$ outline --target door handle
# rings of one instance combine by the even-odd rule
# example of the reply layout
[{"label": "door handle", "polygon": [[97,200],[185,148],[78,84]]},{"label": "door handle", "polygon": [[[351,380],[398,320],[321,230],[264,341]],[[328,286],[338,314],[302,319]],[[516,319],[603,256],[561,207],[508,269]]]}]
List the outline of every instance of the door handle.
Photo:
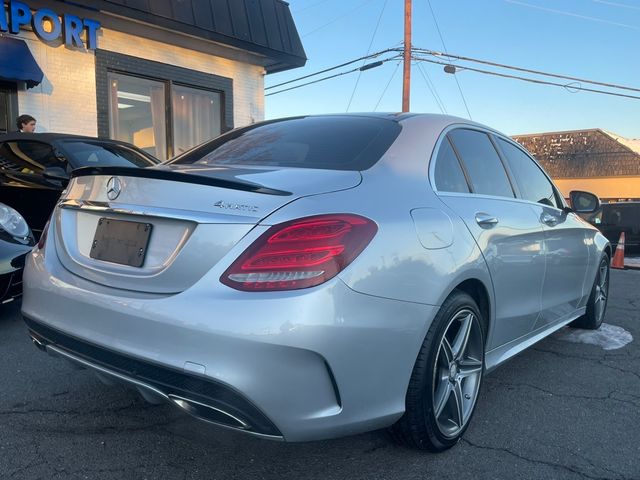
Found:
[{"label": "door handle", "polygon": [[489,214],[481,212],[475,213],[475,220],[481,227],[485,227],[489,228],[495,226],[498,222],[497,218]]},{"label": "door handle", "polygon": [[545,224],[549,226],[553,226],[557,225],[559,221],[557,217],[548,213],[543,213],[541,217],[541,221]]}]

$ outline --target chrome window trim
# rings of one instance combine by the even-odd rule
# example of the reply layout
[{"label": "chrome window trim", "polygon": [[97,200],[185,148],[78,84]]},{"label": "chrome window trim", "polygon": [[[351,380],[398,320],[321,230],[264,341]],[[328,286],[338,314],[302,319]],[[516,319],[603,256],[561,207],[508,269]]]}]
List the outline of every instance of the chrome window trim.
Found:
[{"label": "chrome window trim", "polygon": [[[504,135],[494,130],[478,126],[474,124],[456,123],[448,126],[441,132],[436,142],[429,158],[428,181],[434,193],[438,196],[444,196],[465,197],[489,199],[499,199],[509,201],[513,201],[549,208],[561,213],[563,210],[559,208],[545,205],[522,198],[521,194],[517,186],[512,181],[507,170],[508,166],[503,165],[507,177],[510,182],[516,196],[512,197],[508,197],[473,193],[473,192],[466,193],[439,191],[436,186],[435,181],[435,165],[440,148],[448,133],[457,129],[464,129],[475,130],[487,134],[491,141],[491,136],[501,139],[505,139],[523,151],[536,165],[550,182],[562,204],[566,206],[563,196],[559,193],[559,189],[555,185],[546,172],[539,164],[521,145]],[[502,162],[502,153],[496,149],[497,154]]]}]

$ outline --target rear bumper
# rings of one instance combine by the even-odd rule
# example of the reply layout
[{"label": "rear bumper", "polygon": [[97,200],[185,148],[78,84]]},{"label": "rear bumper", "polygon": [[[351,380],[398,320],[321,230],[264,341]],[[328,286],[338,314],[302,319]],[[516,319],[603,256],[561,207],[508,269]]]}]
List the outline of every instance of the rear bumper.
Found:
[{"label": "rear bumper", "polygon": [[282,435],[269,419],[244,397],[225,385],[208,378],[195,375],[121,354],[76,338],[24,317],[31,337],[37,347],[54,355],[61,356],[81,366],[91,369],[110,380],[127,384],[136,388],[144,398],[152,402],[166,401],[174,404],[193,416],[219,425],[242,430],[250,433],[281,440]]},{"label": "rear bumper", "polygon": [[415,359],[437,307],[374,297],[354,292],[337,278],[319,287],[291,292],[248,293],[235,291],[218,284],[219,271],[206,275],[190,289],[175,295],[138,294],[101,286],[71,274],[61,265],[52,248],[53,256],[35,252],[28,256],[22,310],[29,327],[40,342],[86,363],[96,371],[102,369],[152,396],[153,390],[201,419],[206,416],[192,404],[179,404],[175,396],[212,407],[240,420],[240,425],[229,423],[227,417],[207,420],[245,431],[292,441],[303,441],[335,437],[363,432],[391,425],[404,413],[406,391]]}]

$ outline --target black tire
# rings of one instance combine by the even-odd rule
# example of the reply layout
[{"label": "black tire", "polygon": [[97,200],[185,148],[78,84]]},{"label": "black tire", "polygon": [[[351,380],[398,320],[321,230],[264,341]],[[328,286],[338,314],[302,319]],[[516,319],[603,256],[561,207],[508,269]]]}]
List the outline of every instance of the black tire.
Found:
[{"label": "black tire", "polygon": [[[601,325],[605,316],[608,299],[610,264],[609,256],[603,252],[596,274],[587,304],[586,313],[582,316],[570,323],[569,327],[593,330],[598,329]],[[603,301],[602,310],[599,309],[598,300]],[[600,296],[604,285],[604,299]],[[605,274],[605,279],[602,283],[602,275]]]},{"label": "black tire", "polygon": [[[475,408],[484,369],[484,345],[483,319],[477,304],[471,296],[461,291],[454,291],[445,301],[434,319],[421,348],[414,367],[407,392],[405,413],[390,429],[391,437],[397,442],[417,449],[439,452],[450,448],[458,442],[468,427]],[[446,334],[449,339],[456,320],[470,311],[474,317],[469,321],[472,325],[467,336],[468,340],[461,349],[460,366],[459,372],[455,366],[450,376],[445,381],[442,376],[443,369],[444,349],[443,338]],[[457,430],[449,434],[442,433],[442,415],[448,413],[451,400],[453,403],[453,411],[459,412],[457,417],[462,425],[455,425]],[[442,398],[451,395],[442,405],[448,405],[440,409],[440,416],[436,418],[434,405],[436,396],[444,384],[452,391],[439,396]],[[452,347],[448,352],[455,352],[455,346],[466,319],[461,319],[458,333],[448,346]],[[475,373],[459,380],[452,379],[458,373],[461,378],[466,367],[474,369]],[[468,400],[466,391],[476,392],[472,400]],[[462,387],[458,390],[445,382],[456,385],[458,380]],[[455,409],[457,405],[463,405],[466,400],[467,407]],[[472,368],[471,362],[479,362]]]}]

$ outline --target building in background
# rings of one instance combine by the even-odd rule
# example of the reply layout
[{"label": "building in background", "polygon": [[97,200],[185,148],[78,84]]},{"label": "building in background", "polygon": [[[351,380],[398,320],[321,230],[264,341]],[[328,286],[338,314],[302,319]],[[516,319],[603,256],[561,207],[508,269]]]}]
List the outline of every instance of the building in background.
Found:
[{"label": "building in background", "polygon": [[592,192],[606,202],[632,200],[640,200],[640,140],[631,140],[600,129],[582,130],[521,135],[512,137],[527,149],[545,169],[567,199],[571,190],[582,190]]},{"label": "building in background", "polygon": [[287,3],[281,0],[86,0],[81,2],[27,0],[4,2],[0,15],[0,132],[15,130],[16,115],[27,113],[37,118],[39,131],[60,132],[114,138],[132,143],[161,159],[166,159],[235,127],[262,120],[264,116],[264,75],[305,65],[306,57]]}]

